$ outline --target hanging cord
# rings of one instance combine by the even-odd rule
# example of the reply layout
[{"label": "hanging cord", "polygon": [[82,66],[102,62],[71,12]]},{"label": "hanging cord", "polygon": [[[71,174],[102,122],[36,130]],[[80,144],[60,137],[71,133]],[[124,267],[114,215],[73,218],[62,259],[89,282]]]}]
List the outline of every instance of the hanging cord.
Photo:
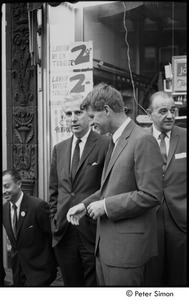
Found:
[{"label": "hanging cord", "polygon": [[172,2],[172,21],[173,19],[172,24],[172,56],[174,56],[174,2]]},{"label": "hanging cord", "polygon": [[125,42],[127,46],[127,52],[128,64],[130,75],[133,91],[133,95],[135,103],[148,115],[149,115],[147,111],[138,103],[136,99],[135,88],[133,79],[132,72],[131,68],[130,63],[129,44],[127,39],[128,31],[127,29],[125,19],[126,21],[126,7],[125,2],[122,2],[124,7],[124,12],[123,23],[125,31]]}]

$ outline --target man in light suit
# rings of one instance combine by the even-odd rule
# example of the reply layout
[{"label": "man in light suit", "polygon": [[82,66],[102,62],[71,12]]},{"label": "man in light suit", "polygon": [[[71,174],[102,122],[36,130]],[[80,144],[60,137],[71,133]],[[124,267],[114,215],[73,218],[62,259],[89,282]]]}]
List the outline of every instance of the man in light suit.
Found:
[{"label": "man in light suit", "polygon": [[56,266],[56,262],[53,250],[51,244],[51,232],[49,214],[49,208],[47,203],[41,199],[24,194],[21,189],[21,178],[18,172],[13,169],[3,171],[3,199],[5,202],[3,206],[3,224],[5,228],[12,247],[11,250],[11,263],[13,274],[13,278],[14,286],[21,286],[40,287],[49,286],[55,280],[57,271]]},{"label": "man in light suit", "polygon": [[[59,266],[62,272],[64,284],[66,286],[96,286],[95,259],[94,251],[95,249],[96,223],[93,219],[88,216],[84,217],[78,228],[67,222],[66,215],[70,207],[79,203],[87,197],[95,192],[99,189],[100,183],[105,157],[110,139],[106,136],[102,136],[98,133],[94,132],[90,127],[90,119],[85,110],[81,110],[80,106],[84,98],[79,94],[73,93],[67,96],[63,104],[63,109],[65,113],[67,122],[71,127],[73,133],[72,137],[65,140],[56,145],[53,150],[52,159],[50,170],[50,196],[49,201],[51,213],[51,220],[53,240],[53,245]],[[79,147],[79,163],[73,176],[73,165],[76,142],[80,138]]]},{"label": "man in light suit", "polygon": [[159,253],[158,257],[152,259],[149,264],[147,264],[146,274],[148,283],[152,286],[186,286],[187,245],[187,209],[186,186],[186,129],[174,125],[175,121],[175,103],[172,97],[163,91],[152,94],[150,101],[150,105],[148,110],[151,116],[153,123],[151,129],[151,133],[157,140],[160,146],[160,141],[159,137],[160,133],[164,133],[165,135],[166,156],[165,163],[163,170],[163,197],[161,205],[157,210],[158,224],[158,229]]},{"label": "man in light suit", "polygon": [[[145,264],[149,259],[157,254],[156,212],[156,208],[162,197],[162,160],[156,139],[148,134],[141,128],[134,123],[125,113],[123,100],[121,95],[117,90],[106,84],[98,84],[88,95],[82,105],[86,108],[95,125],[99,127],[102,133],[111,133],[115,145],[110,159],[109,163],[105,161],[100,190],[86,199],[78,205],[71,208],[67,215],[68,221],[77,226],[81,221],[83,216],[87,214],[94,219],[98,219],[97,224],[96,253],[96,260],[98,284],[102,286],[143,286],[143,278]],[[109,158],[109,150],[106,157]]]}]

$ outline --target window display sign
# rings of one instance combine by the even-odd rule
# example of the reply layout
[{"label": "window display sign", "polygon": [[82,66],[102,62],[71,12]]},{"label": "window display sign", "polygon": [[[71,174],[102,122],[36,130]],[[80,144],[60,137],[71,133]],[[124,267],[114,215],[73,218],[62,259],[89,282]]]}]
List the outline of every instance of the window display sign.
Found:
[{"label": "window display sign", "polygon": [[51,102],[56,102],[60,100],[61,104],[64,99],[64,97],[70,93],[81,93],[85,95],[89,93],[91,91],[93,83],[93,73],[91,69],[90,71],[72,72],[65,72],[64,74],[60,75],[56,73],[52,73],[51,76]]},{"label": "window display sign", "polygon": [[173,76],[173,93],[175,93],[186,92],[187,86],[187,63],[186,56],[173,56],[172,58]]},{"label": "window display sign", "polygon": [[88,41],[90,42],[76,42],[58,45],[53,45],[51,48],[51,66],[52,70],[61,70],[61,72],[63,67],[65,72],[65,70],[66,70],[70,71],[78,69],[85,69],[92,68],[93,66],[93,52],[92,41]]},{"label": "window display sign", "polygon": [[66,96],[70,93],[79,93],[85,96],[92,90],[93,86],[93,45],[91,41],[87,42],[73,42],[69,43],[61,44],[57,42],[52,44],[50,50],[50,93],[51,115],[51,146],[71,136],[71,131],[69,127],[66,123],[66,119],[62,109],[62,104]]},{"label": "window display sign", "polygon": [[50,78],[51,82],[51,102],[63,101],[65,96],[70,92],[75,93],[81,93],[85,95],[92,89],[93,83],[93,74],[92,70],[93,66],[93,51],[92,42],[73,42],[73,43],[61,45],[52,45],[51,50],[51,65],[51,74]]},{"label": "window display sign", "polygon": [[62,109],[62,104],[52,104],[51,107],[51,147],[52,147],[59,142],[65,139],[70,137],[72,133],[71,134],[71,130],[69,126],[67,126],[66,122],[65,115]]}]

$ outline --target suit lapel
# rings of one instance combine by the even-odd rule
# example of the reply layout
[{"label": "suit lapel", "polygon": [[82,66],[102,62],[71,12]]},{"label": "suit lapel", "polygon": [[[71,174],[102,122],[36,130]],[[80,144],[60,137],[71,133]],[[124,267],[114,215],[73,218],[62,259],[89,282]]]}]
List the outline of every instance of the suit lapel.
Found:
[{"label": "suit lapel", "polygon": [[132,131],[135,126],[135,123],[131,120],[124,130],[120,137],[118,142],[114,149],[113,153],[107,168],[106,174],[103,173],[103,177],[102,175],[103,180],[102,184],[104,183],[113,166],[120,155],[125,148],[128,142],[128,139]]},{"label": "suit lapel", "polygon": [[6,230],[7,236],[8,236],[13,247],[16,247],[16,242],[13,231],[11,221],[10,204],[8,201],[4,207],[3,213],[4,225]]},{"label": "suit lapel", "polygon": [[14,236],[11,223],[11,217],[10,208],[10,204],[8,201],[4,207],[3,216],[4,222],[6,229],[8,237],[10,234],[14,239]]},{"label": "suit lapel", "polygon": [[24,194],[23,197],[20,208],[19,219],[18,218],[17,233],[17,237],[18,235],[23,223],[28,210],[27,195]]},{"label": "suit lapel", "polygon": [[168,168],[168,164],[169,165],[172,158],[175,152],[175,150],[177,146],[179,140],[179,136],[175,127],[173,127],[171,134],[170,140],[170,144],[169,151],[168,155],[166,168]]},{"label": "suit lapel", "polygon": [[[175,152],[175,150],[177,146],[179,139],[179,135],[177,131],[177,128],[173,127],[172,131],[171,132],[170,142],[169,151],[167,159],[167,162],[165,170],[167,169],[170,163]],[[151,125],[151,133],[153,136],[153,128]]]},{"label": "suit lapel", "polygon": [[[73,138],[73,135],[71,138],[66,141],[63,145],[62,153],[60,153],[60,161],[62,165],[62,167],[64,167],[66,175],[65,174],[66,178],[67,178],[71,180],[70,174],[70,170],[71,154],[71,150]],[[62,161],[62,158],[64,158],[64,161]]]},{"label": "suit lapel", "polygon": [[95,133],[91,130],[91,131],[87,139],[82,155],[79,163],[78,166],[76,173],[76,175],[78,171],[82,165],[93,149],[96,145],[94,142],[95,142],[97,138]]}]

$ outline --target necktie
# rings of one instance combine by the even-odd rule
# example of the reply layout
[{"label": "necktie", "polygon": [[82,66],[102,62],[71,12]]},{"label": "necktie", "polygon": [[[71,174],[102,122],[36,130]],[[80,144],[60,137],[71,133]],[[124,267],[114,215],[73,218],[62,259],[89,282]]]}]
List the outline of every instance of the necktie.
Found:
[{"label": "necktie", "polygon": [[167,157],[166,146],[165,141],[166,133],[162,133],[159,135],[160,143],[160,150],[163,160],[163,170],[165,170],[165,168],[167,161]]},{"label": "necktie", "polygon": [[17,208],[16,204],[14,204],[12,205],[13,209],[13,220],[12,225],[13,229],[14,237],[17,238]]},{"label": "necktie", "polygon": [[76,172],[80,159],[80,149],[79,144],[81,141],[81,139],[77,139],[73,155],[72,160],[71,175],[72,179],[74,179]]},{"label": "necktie", "polygon": [[111,139],[108,150],[105,161],[104,168],[104,174],[105,174],[110,160],[111,158],[112,153],[115,145],[113,141],[113,139]]}]

